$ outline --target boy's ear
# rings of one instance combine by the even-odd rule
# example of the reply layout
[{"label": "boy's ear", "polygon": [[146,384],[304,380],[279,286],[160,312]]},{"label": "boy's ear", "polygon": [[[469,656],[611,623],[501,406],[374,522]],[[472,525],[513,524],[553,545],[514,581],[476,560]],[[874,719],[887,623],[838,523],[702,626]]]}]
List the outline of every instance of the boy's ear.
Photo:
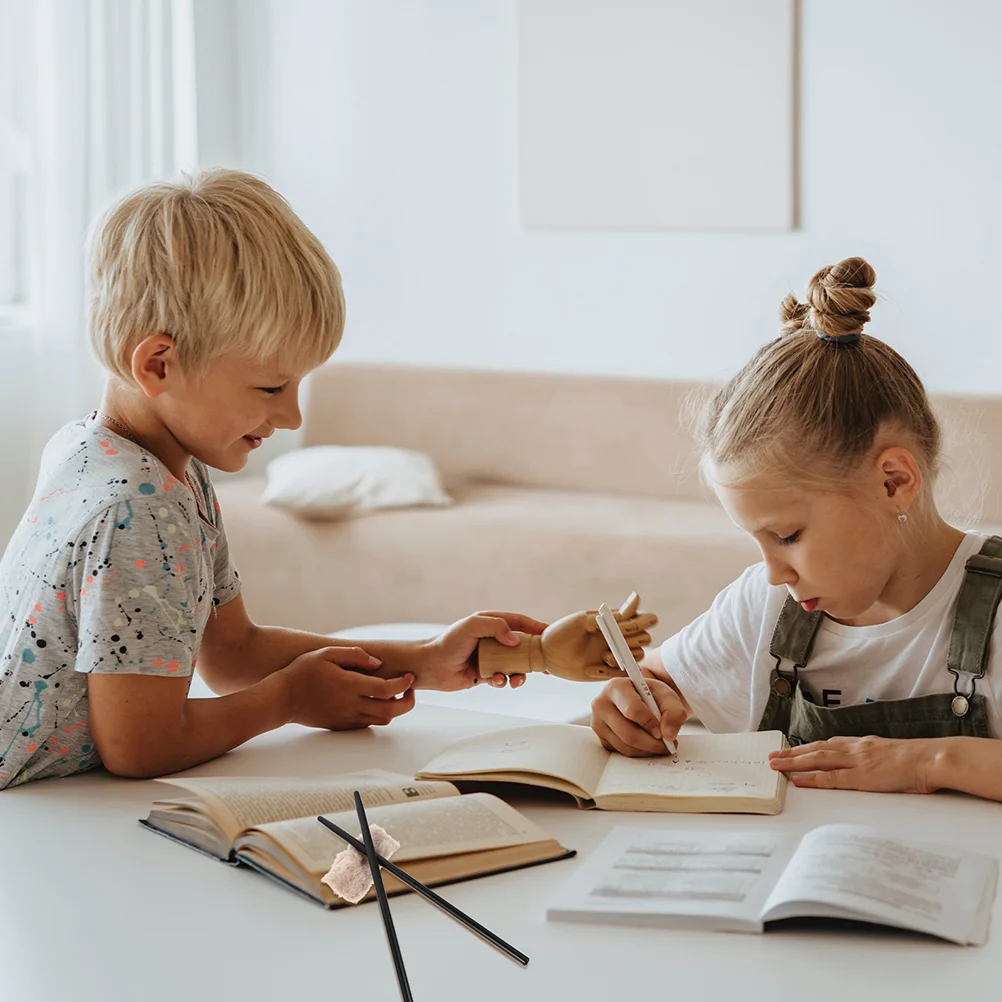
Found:
[{"label": "boy's ear", "polygon": [[906,512],[918,495],[922,481],[921,471],[912,453],[906,448],[896,446],[884,450],[877,459],[877,465],[882,482],[884,495],[893,501],[896,511]]},{"label": "boy's ear", "polygon": [[131,371],[136,383],[146,396],[152,398],[158,396],[167,388],[169,377],[175,374],[177,363],[175,342],[169,335],[160,333],[149,336],[139,343],[134,350],[131,359]]}]

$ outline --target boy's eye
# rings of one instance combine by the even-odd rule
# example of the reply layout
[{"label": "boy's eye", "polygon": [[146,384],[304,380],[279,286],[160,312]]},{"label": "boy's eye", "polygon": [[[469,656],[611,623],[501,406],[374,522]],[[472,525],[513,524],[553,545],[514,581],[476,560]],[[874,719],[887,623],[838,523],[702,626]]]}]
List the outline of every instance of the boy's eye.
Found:
[{"label": "boy's eye", "polygon": [[801,530],[799,530],[786,537],[778,537],[781,545],[789,545],[796,542],[799,538],[801,534]]},{"label": "boy's eye", "polygon": [[269,394],[275,394],[281,391],[283,387],[279,386],[277,387],[260,387],[260,389]]}]

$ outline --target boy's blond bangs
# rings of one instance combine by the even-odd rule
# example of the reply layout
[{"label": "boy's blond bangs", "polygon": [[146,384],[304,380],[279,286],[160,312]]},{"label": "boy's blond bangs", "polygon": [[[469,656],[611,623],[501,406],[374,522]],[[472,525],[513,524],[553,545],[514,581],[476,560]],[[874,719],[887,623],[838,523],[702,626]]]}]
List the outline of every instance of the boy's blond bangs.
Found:
[{"label": "boy's blond bangs", "polygon": [[261,179],[244,172],[216,169],[187,176],[179,183],[156,183],[133,191],[112,206],[94,226],[89,243],[88,329],[94,353],[111,374],[131,381],[131,355],[136,346],[150,334],[167,333],[176,341],[180,365],[197,378],[221,355],[236,352],[289,376],[303,374],[328,359],[341,341],[345,312],[339,272],[318,240],[297,217],[285,200]]}]

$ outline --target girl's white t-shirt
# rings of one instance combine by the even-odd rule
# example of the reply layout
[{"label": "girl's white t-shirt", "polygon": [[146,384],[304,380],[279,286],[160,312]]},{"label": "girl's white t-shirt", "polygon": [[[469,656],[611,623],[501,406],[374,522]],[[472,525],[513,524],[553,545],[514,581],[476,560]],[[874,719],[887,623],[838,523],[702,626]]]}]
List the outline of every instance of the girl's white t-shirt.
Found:
[{"label": "girl's white t-shirt", "polygon": [[[798,673],[805,696],[820,706],[834,707],[952,692],[955,678],[947,669],[947,656],[957,601],[968,558],[979,551],[988,535],[968,532],[938,583],[912,610],[884,624],[853,627],[823,617],[808,664]],[[662,663],[698,717],[713,732],[735,732],[757,730],[767,702],[775,659],[769,653],[770,640],[789,590],[768,584],[764,563],[751,566],[716,597],[709,610],[668,640],[661,647]],[[992,737],[1001,737],[1002,666],[998,666],[1001,615],[995,619],[985,677],[976,682],[976,691],[986,697],[988,721]],[[791,665],[785,661],[781,669],[789,673]]]}]

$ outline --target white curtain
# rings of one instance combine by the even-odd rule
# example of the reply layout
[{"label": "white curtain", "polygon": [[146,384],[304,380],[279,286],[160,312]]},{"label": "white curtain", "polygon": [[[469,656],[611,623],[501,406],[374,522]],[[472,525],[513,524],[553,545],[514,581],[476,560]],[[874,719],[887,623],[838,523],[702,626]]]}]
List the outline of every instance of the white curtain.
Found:
[{"label": "white curtain", "polygon": [[28,236],[28,307],[0,333],[1,417],[24,433],[0,439],[0,462],[7,484],[0,499],[0,547],[4,544],[29,498],[41,446],[57,427],[97,405],[103,378],[88,352],[84,320],[84,239],[89,222],[113,195],[152,179],[170,177],[198,163],[193,0],[3,0],[22,7],[17,25],[29,54],[30,156],[23,208]]}]

